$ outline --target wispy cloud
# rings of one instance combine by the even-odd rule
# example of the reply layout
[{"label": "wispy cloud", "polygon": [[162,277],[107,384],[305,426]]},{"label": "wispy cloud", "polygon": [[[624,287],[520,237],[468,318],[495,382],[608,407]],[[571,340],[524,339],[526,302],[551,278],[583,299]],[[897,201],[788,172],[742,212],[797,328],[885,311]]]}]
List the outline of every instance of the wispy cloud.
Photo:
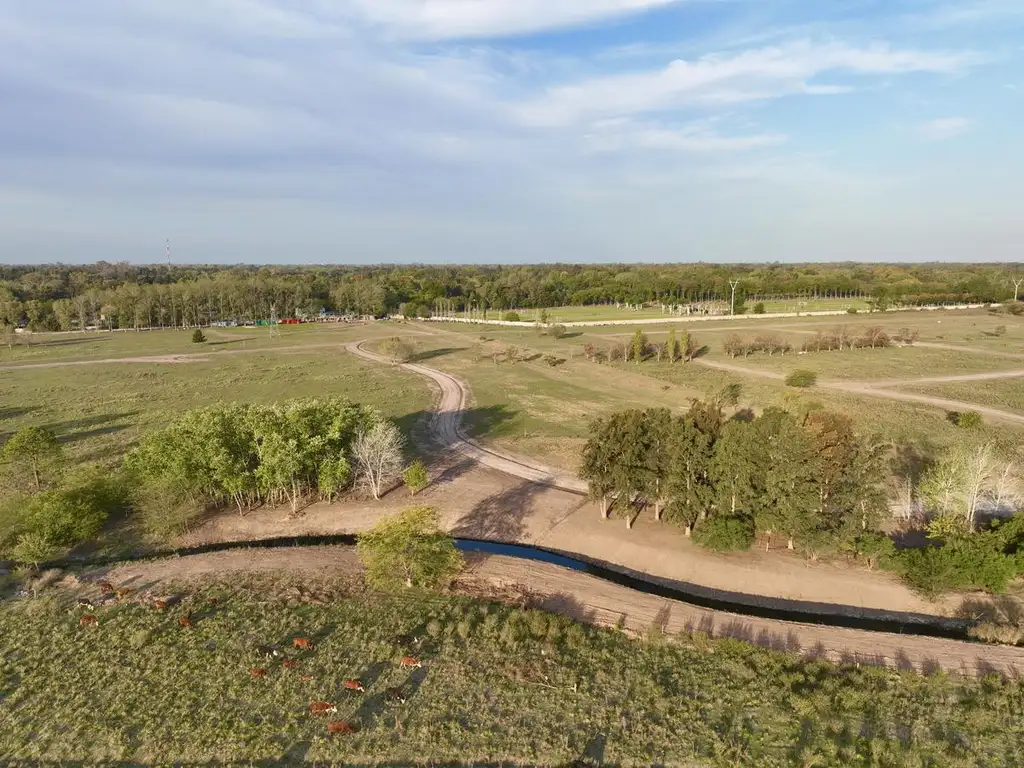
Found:
[{"label": "wispy cloud", "polygon": [[681,126],[664,125],[655,121],[639,122],[626,119],[598,121],[584,137],[587,150],[595,152],[616,152],[634,150],[647,150],[692,153],[724,153],[779,146],[786,143],[789,137],[783,134],[763,133],[740,135],[724,135],[713,128],[707,120]]},{"label": "wispy cloud", "polygon": [[812,94],[835,93],[849,87],[843,84],[811,83],[812,78],[829,73],[872,75],[918,72],[950,73],[964,69],[979,59],[971,52],[932,52],[878,45],[861,48],[841,43],[818,44],[808,41],[798,41],[787,45],[756,49],[728,55],[710,54],[693,61],[676,60],[659,70],[614,75],[551,88],[540,98],[522,105],[519,112],[522,121],[532,124],[568,124],[588,116],[635,114],[702,103],[734,103],[763,100],[798,93]]},{"label": "wispy cloud", "polygon": [[913,129],[915,134],[926,141],[945,141],[968,133],[975,128],[975,121],[965,117],[948,117],[935,119],[918,124]]}]

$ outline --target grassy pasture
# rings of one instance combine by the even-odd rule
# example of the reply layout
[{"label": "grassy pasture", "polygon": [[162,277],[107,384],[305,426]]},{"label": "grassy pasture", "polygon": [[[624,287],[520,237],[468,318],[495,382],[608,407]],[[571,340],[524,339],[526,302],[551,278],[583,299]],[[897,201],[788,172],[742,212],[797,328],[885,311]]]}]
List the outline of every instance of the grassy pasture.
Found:
[{"label": "grassy pasture", "polygon": [[[389,597],[364,593],[355,585],[288,583],[286,576],[269,577],[179,590],[183,602],[163,613],[137,604],[98,609],[100,626],[81,628],[70,598],[53,594],[0,605],[0,753],[5,763],[253,764],[417,764],[450,760],[450,764],[563,765],[581,759],[591,765],[845,766],[1018,765],[1024,750],[1024,686],[993,677],[978,681],[810,661],[736,641],[709,641],[701,635],[633,640],[614,630],[593,629],[559,616],[461,597]],[[284,648],[300,665],[290,670],[256,652],[265,643]],[[358,734],[327,736],[327,719],[359,724]],[[315,699],[336,704],[338,712],[324,719],[307,712]],[[312,652],[292,652],[289,640],[300,634],[316,642]],[[425,667],[409,672],[396,663],[406,653],[419,655]],[[385,689],[402,685],[408,697],[405,704],[387,700]],[[367,693],[346,693],[341,681],[360,677]],[[176,616],[193,613],[194,629],[179,628]],[[415,650],[402,635],[425,637]],[[268,669],[265,678],[252,679],[253,667]]]},{"label": "grassy pasture", "polygon": [[964,382],[922,386],[901,386],[899,390],[958,400],[1017,413],[1024,413],[1024,378],[985,381]]},{"label": "grassy pasture", "polygon": [[[0,430],[7,435],[24,425],[42,425],[54,430],[73,459],[114,463],[145,432],[161,427],[186,410],[221,401],[272,403],[289,398],[338,395],[379,408],[388,417],[412,419],[431,405],[431,393],[419,376],[360,360],[340,350],[344,341],[373,335],[374,329],[363,328],[329,332],[320,331],[292,333],[257,348],[222,348],[191,344],[189,336],[180,331],[115,334],[110,342],[90,340],[83,343],[93,360],[199,350],[203,356],[198,360],[172,364],[138,363],[97,364],[56,368],[27,368],[0,372]],[[59,356],[35,358],[34,362],[57,362],[66,350],[62,347],[49,348]],[[309,346],[292,349],[303,339]]]}]

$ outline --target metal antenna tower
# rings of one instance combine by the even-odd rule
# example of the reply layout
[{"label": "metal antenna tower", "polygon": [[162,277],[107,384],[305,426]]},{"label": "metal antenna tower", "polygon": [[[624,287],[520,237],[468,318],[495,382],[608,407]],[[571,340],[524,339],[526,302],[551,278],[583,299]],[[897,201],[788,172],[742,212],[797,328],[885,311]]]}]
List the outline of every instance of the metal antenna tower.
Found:
[{"label": "metal antenna tower", "polygon": [[270,335],[271,337],[280,336],[278,316],[276,304],[271,304],[271,315],[269,321]]},{"label": "metal antenna tower", "polygon": [[736,290],[740,283],[740,280],[730,280],[729,283],[731,287],[731,307],[730,314],[733,315],[735,314],[735,296]]},{"label": "metal antenna tower", "polygon": [[1015,291],[1014,292],[1014,301],[1017,301],[1021,285],[1024,284],[1024,278],[1011,278],[1012,283],[1013,281]]}]

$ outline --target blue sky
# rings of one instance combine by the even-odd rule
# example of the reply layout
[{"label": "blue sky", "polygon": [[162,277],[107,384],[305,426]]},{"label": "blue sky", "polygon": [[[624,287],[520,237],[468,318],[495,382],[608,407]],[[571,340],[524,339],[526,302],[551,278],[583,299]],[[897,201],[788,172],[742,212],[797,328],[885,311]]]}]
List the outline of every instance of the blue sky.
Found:
[{"label": "blue sky", "polygon": [[4,262],[159,261],[170,236],[176,261],[297,263],[623,261],[1020,260],[1024,228],[1024,7],[1020,0],[260,0],[88,0],[0,0],[0,259]]}]

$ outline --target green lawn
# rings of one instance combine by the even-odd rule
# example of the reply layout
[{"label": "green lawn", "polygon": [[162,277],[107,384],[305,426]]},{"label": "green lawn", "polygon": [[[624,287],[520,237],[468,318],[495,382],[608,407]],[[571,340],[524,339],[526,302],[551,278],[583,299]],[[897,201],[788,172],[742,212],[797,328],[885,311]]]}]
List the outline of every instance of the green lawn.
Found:
[{"label": "green lawn", "polygon": [[900,387],[901,391],[907,391],[962,401],[1024,414],[1024,378],[966,382],[924,386]]},{"label": "green lawn", "polygon": [[[1019,765],[1024,745],[1024,686],[992,677],[982,681],[811,662],[737,641],[709,641],[700,635],[636,641],[614,630],[596,630],[557,616],[459,597],[414,599],[365,594],[356,586],[289,582],[285,576],[180,591],[183,603],[164,612],[137,605],[98,609],[99,626],[81,628],[71,599],[46,596],[0,604],[0,753],[7,764],[83,764],[114,761],[135,764],[428,764],[564,765],[581,758],[589,765],[842,766]],[[292,671],[257,654],[264,643],[287,648],[300,664]],[[358,724],[358,734],[327,736],[327,719]],[[324,718],[309,715],[310,701],[335,703],[339,712]],[[315,639],[313,652],[291,652],[289,640],[298,635]],[[398,668],[398,658],[413,652],[425,665],[411,672]],[[361,678],[366,694],[346,693],[342,680]],[[403,685],[407,703],[388,701],[385,689]],[[191,612],[195,628],[181,629],[175,617]],[[424,636],[425,644],[415,649],[402,635]],[[266,668],[266,677],[252,679],[253,667]]]}]

